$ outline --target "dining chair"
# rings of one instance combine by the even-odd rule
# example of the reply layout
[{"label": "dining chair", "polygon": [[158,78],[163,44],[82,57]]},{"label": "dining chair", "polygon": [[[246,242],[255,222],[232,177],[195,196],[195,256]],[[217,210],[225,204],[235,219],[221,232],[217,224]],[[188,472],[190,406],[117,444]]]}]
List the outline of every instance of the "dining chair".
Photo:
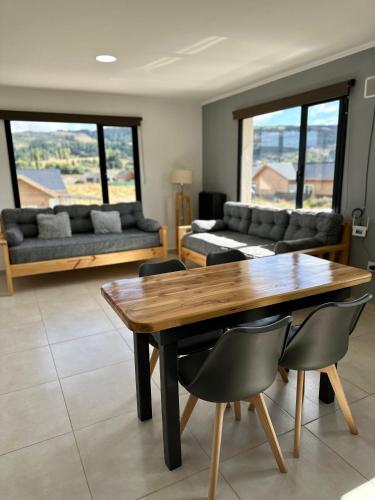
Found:
[{"label": "dining chair", "polygon": [[[194,352],[211,348],[217,341],[224,331],[220,329],[221,330],[212,331],[184,339],[178,342],[178,355],[184,355]],[[183,262],[177,259],[172,259],[170,260],[156,263],[144,262],[139,268],[139,277],[143,277],[179,271],[187,271],[187,269]],[[159,358],[159,352],[158,345],[151,335],[149,337],[149,343],[154,347],[150,359],[150,374],[152,374]]]},{"label": "dining chair", "polygon": [[209,500],[215,499],[220,453],[224,412],[228,402],[245,400],[254,402],[257,413],[274,455],[280,472],[287,472],[287,468],[262,394],[274,381],[277,371],[278,365],[285,343],[285,339],[291,323],[291,317],[288,316],[274,323],[258,327],[236,327],[225,332],[212,349],[185,356],[179,359],[178,366],[178,374],[180,382],[190,394],[179,424],[182,433],[199,399],[214,403],[216,407],[208,495]]},{"label": "dining chair", "polygon": [[359,434],[348,403],[341,381],[336,368],[338,361],[344,357],[348,350],[349,344],[349,337],[353,331],[361,315],[366,304],[372,299],[372,295],[367,293],[361,297],[353,300],[327,303],[318,307],[307,316],[300,326],[292,326],[280,364],[283,368],[297,370],[297,381],[294,442],[294,456],[298,458],[300,451],[302,410],[304,394],[305,372],[315,370],[326,373],[332,386],[342,413],[351,433]]},{"label": "dining chair", "polygon": [[[208,253],[206,260],[206,265],[209,266],[235,262],[249,260],[244,253],[237,249],[230,249],[222,252]],[[278,314],[262,319],[244,323],[238,326],[244,327],[247,326],[249,327],[266,325],[277,321],[285,317],[285,314]],[[288,383],[288,376],[287,372],[284,368],[280,366],[279,371],[280,376],[284,383]],[[250,404],[248,409],[253,410],[253,405]]]}]

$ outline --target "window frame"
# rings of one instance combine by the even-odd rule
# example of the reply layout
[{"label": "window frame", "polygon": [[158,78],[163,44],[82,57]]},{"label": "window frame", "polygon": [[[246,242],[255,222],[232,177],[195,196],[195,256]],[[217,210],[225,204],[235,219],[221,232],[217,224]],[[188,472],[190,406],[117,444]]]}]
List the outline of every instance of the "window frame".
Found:
[{"label": "window frame", "polygon": [[110,203],[105,150],[104,126],[121,127],[131,128],[133,152],[133,158],[134,178],[136,201],[142,202],[141,183],[140,160],[139,150],[138,129],[142,121],[142,117],[128,117],[101,115],[89,115],[57,113],[48,113],[13,111],[0,111],[0,117],[4,122],[5,133],[13,193],[15,208],[21,208],[21,203],[17,175],[17,168],[16,164],[11,126],[11,121],[25,121],[75,123],[88,123],[96,126],[99,163],[98,167],[100,172],[102,196],[102,203],[106,204]]},{"label": "window frame", "polygon": [[[301,112],[299,146],[298,165],[296,176],[296,188],[295,209],[303,209],[304,182],[305,164],[307,144],[308,111],[308,107],[334,101],[339,101],[338,127],[337,126],[336,149],[334,174],[332,196],[332,205],[331,210],[335,213],[340,213],[341,209],[342,188],[344,171],[346,137],[349,100],[349,95],[344,95],[321,100],[305,104],[300,104]],[[238,142],[237,165],[237,201],[241,201],[242,179],[242,156],[243,134],[243,120],[251,117],[244,116],[238,119]],[[282,106],[278,109],[273,110],[278,111],[290,108]]]}]

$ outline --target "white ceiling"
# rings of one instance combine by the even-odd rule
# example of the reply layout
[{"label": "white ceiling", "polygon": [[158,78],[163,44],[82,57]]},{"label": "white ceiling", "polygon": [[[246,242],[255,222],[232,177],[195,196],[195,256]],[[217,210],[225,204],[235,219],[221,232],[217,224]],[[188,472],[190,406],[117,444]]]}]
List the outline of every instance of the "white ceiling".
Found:
[{"label": "white ceiling", "polygon": [[[238,88],[256,83],[338,55],[375,44],[375,0],[117,0],[0,0],[0,85],[79,90],[129,94],[191,98],[203,101]],[[97,63],[94,57],[99,54],[114,54],[119,60],[112,64]],[[200,43],[207,43],[207,48],[202,51]]]}]

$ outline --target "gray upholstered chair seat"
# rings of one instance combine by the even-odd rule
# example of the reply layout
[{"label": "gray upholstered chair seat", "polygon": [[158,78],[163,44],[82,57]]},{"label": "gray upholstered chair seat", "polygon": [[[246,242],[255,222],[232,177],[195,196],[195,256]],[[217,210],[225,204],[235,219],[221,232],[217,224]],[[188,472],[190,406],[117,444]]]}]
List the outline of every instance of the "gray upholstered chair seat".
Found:
[{"label": "gray upholstered chair seat", "polygon": [[155,247],[160,245],[159,232],[145,232],[135,228],[124,229],[123,233],[107,234],[79,233],[74,234],[69,238],[61,238],[46,240],[42,240],[37,238],[25,238],[23,242],[19,245],[9,248],[11,263],[16,264],[47,260],[100,254],[128,250],[141,249]]},{"label": "gray upholstered chair seat", "polygon": [[240,233],[233,231],[225,230],[209,233],[190,233],[186,234],[183,240],[183,246],[189,249],[204,255],[211,253],[215,253],[230,249],[239,249],[250,258],[264,256],[273,255],[275,242],[267,239],[252,235]]}]

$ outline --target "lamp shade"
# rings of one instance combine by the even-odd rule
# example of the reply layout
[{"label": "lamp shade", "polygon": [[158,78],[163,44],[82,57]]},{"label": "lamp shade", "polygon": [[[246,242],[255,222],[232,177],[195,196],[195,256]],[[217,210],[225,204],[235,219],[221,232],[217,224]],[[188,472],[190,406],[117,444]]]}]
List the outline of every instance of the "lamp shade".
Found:
[{"label": "lamp shade", "polygon": [[171,174],[171,182],[175,184],[185,185],[187,184],[191,184],[192,182],[192,170],[186,169],[174,169]]}]

